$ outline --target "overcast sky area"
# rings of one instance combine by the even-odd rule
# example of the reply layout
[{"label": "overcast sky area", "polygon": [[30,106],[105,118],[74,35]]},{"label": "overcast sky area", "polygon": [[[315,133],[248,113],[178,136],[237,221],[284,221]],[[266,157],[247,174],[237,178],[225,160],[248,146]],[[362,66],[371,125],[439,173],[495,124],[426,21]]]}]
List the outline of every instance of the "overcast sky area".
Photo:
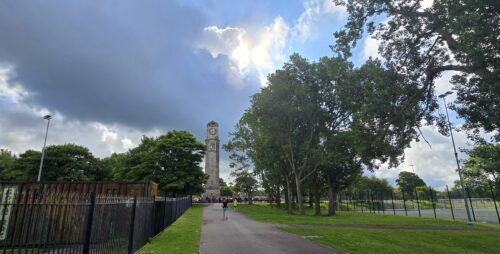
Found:
[{"label": "overcast sky area", "polygon": [[[207,123],[213,119],[219,123],[221,144],[228,142],[228,134],[250,104],[248,99],[265,84],[266,76],[281,66],[294,51],[314,61],[323,56],[333,56],[329,47],[334,41],[333,33],[346,22],[345,10],[333,5],[330,0],[290,1],[214,1],[17,1],[1,0],[0,5],[0,146],[19,154],[28,149],[42,150],[46,122],[41,118],[46,114],[53,114],[47,144],[73,143],[88,147],[95,156],[103,158],[114,152],[125,152],[139,144],[142,136],[157,136],[174,129],[189,131],[204,143]],[[421,129],[432,148],[423,142],[415,143],[405,151],[405,162],[396,169],[381,168],[373,174],[392,183],[400,171],[411,171],[413,164],[416,173],[433,187],[440,188],[458,178],[450,138],[442,136],[432,126]],[[365,37],[354,51],[353,62],[360,66],[369,56],[376,57],[378,41]],[[221,176],[227,180],[230,171],[227,153],[221,153]],[[437,94],[450,89],[448,74],[438,80]],[[458,147],[467,147],[465,133],[456,133]],[[460,122],[452,113],[452,121]]]}]

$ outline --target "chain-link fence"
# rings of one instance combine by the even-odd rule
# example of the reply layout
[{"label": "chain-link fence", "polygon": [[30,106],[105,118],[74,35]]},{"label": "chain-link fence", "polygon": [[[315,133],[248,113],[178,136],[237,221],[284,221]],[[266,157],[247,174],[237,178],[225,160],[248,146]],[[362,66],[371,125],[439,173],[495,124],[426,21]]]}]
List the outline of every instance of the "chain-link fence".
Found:
[{"label": "chain-link fence", "polygon": [[[424,187],[415,188],[412,192],[398,190],[386,191],[374,191],[370,190],[352,191],[343,191],[337,195],[336,209],[340,211],[348,211],[364,213],[375,213],[393,215],[412,216],[427,217],[468,221],[467,206],[472,221],[480,223],[500,223],[500,216],[499,211],[500,205],[493,187],[489,186],[490,196],[484,196],[484,193],[475,193],[467,188],[465,193],[466,197],[456,194],[452,195],[448,189],[438,192],[432,188]],[[479,194],[483,194],[482,198]]]}]

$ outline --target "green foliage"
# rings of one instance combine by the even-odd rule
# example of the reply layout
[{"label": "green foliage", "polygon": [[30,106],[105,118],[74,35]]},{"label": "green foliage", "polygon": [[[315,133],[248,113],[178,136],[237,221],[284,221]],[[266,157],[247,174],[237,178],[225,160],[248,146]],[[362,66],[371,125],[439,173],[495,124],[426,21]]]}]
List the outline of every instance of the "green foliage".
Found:
[{"label": "green foliage", "polygon": [[[54,145],[46,147],[41,180],[44,181],[96,181],[109,179],[111,172],[105,170],[101,167],[99,159],[94,157],[87,147],[71,144],[64,145]],[[13,177],[9,180],[29,180],[33,181],[37,179],[41,156],[41,152],[28,150],[24,153],[19,155],[18,159],[15,163],[11,174]]]},{"label": "green foliage", "polygon": [[11,152],[11,151],[4,149],[0,149],[0,180],[13,180],[19,177],[14,174],[18,172],[13,171],[15,162],[16,162],[17,158],[18,157]]},{"label": "green foliage", "polygon": [[111,156],[101,159],[101,164],[104,170],[108,172],[111,172],[112,179],[116,181],[120,181],[121,180],[126,179],[126,175],[128,171],[128,164],[127,166],[128,154],[126,153],[112,153]]},{"label": "green foliage", "polygon": [[207,176],[203,173],[202,169],[199,165],[203,158],[205,150],[205,145],[198,141],[188,132],[174,130],[156,138],[148,137],[143,137],[141,144],[137,147],[129,151],[127,162],[128,172],[115,172],[118,177],[125,176],[120,180],[141,181],[150,180],[158,183],[160,193],[169,196],[174,196],[195,195],[203,192],[203,184],[207,181]]},{"label": "green foliage", "polygon": [[223,196],[227,197],[231,197],[234,195],[235,191],[234,192],[234,187],[231,182],[229,185],[222,179],[224,178],[219,178],[220,191],[220,195]]},{"label": "green foliage", "polygon": [[[481,144],[470,151],[468,151],[469,156],[462,169],[462,173],[464,180],[464,182],[469,190],[471,196],[474,197],[478,196],[483,197],[491,197],[493,192],[496,197],[500,196],[500,144]],[[453,189],[461,190],[460,185],[458,181]]]},{"label": "green foliage", "polygon": [[[370,169],[378,167],[375,161],[387,162],[392,166],[398,165],[400,156],[411,141],[418,137],[414,128],[420,126],[421,117],[414,116],[419,112],[418,101],[412,100],[417,85],[408,86],[403,77],[383,67],[379,61],[370,60],[360,68],[356,69],[346,59],[338,57],[323,57],[318,62],[312,63],[295,53],[284,66],[268,77],[268,86],[252,97],[252,104],[237,124],[231,140],[224,148],[231,153],[232,166],[238,170],[247,169],[254,165],[254,172],[260,176],[264,187],[270,195],[279,193],[281,185],[286,189],[286,197],[297,196],[299,208],[303,211],[303,183],[312,175],[316,182],[328,183],[330,190],[330,199],[334,197],[333,193],[347,187],[360,174],[363,163]],[[322,192],[316,188],[314,192],[318,195]],[[327,182],[317,178],[328,178]]]},{"label": "green foliage", "polygon": [[365,176],[359,176],[353,184],[349,189],[350,192],[359,194],[360,193],[365,193],[369,190],[370,191],[376,195],[384,195],[389,196],[391,193],[393,189],[390,185],[387,180],[383,179],[380,179],[374,176],[369,177]]},{"label": "green foliage", "polygon": [[234,191],[237,192],[241,192],[245,194],[249,199],[251,204],[253,195],[257,189],[258,185],[257,179],[255,177],[252,173],[246,170],[242,170],[244,171],[236,171],[232,173],[232,176],[235,177],[234,182],[235,182],[234,187]]},{"label": "green foliage", "polygon": [[500,176],[500,144],[483,144],[476,147],[470,152],[469,157],[464,166],[475,172],[484,174],[489,175],[496,179]]},{"label": "green foliage", "polygon": [[233,187],[231,186],[221,186],[220,193],[221,196],[226,197],[230,197],[234,196],[235,192]]},{"label": "green foliage", "polygon": [[413,198],[417,187],[424,186],[426,186],[425,182],[417,175],[415,173],[403,171],[399,173],[398,179],[396,179],[396,181],[399,187],[404,191],[406,196],[412,198]]},{"label": "green foliage", "polygon": [[[421,8],[422,0],[408,1],[384,0],[333,0],[338,5],[345,6],[349,15],[346,25],[339,31],[335,32],[336,42],[331,48],[345,57],[351,57],[351,51],[366,31],[381,41],[379,52],[385,60],[387,67],[402,75],[410,87],[417,86],[413,99],[422,103],[421,112],[414,117],[425,116],[429,121],[434,119],[433,113],[438,108],[434,92],[435,80],[445,72],[454,71],[452,81],[458,94],[455,108],[466,121],[465,128],[477,130],[482,127],[484,131],[496,133],[496,140],[500,139],[500,82],[500,48],[498,41],[500,34],[499,18],[500,12],[497,1],[491,0],[482,1],[470,0],[457,1],[449,0],[434,0],[432,6],[425,9]],[[386,22],[375,24],[381,18],[387,18]]]}]

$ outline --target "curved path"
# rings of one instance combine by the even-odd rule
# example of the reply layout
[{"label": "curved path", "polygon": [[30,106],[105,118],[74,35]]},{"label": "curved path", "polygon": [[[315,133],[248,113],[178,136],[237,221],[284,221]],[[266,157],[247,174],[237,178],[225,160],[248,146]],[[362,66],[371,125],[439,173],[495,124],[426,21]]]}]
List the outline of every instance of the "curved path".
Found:
[{"label": "curved path", "polygon": [[228,220],[222,221],[222,210],[220,204],[212,204],[204,207],[204,219],[202,228],[201,245],[201,254],[219,254],[226,253],[249,254],[266,254],[285,253],[289,254],[324,253],[338,253],[328,248],[324,247],[298,236],[281,231],[273,225],[261,223],[250,219],[238,213],[230,211]]}]

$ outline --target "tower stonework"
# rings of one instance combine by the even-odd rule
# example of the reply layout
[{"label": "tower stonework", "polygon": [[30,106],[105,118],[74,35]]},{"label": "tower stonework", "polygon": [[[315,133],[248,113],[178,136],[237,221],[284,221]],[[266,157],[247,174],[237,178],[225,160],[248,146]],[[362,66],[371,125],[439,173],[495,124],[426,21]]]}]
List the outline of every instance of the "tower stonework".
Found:
[{"label": "tower stonework", "polygon": [[203,196],[204,197],[219,199],[220,195],[219,170],[219,148],[218,123],[212,121],[207,124],[207,133],[206,144],[207,148],[205,158],[205,172],[209,177],[205,186],[205,192]]}]

